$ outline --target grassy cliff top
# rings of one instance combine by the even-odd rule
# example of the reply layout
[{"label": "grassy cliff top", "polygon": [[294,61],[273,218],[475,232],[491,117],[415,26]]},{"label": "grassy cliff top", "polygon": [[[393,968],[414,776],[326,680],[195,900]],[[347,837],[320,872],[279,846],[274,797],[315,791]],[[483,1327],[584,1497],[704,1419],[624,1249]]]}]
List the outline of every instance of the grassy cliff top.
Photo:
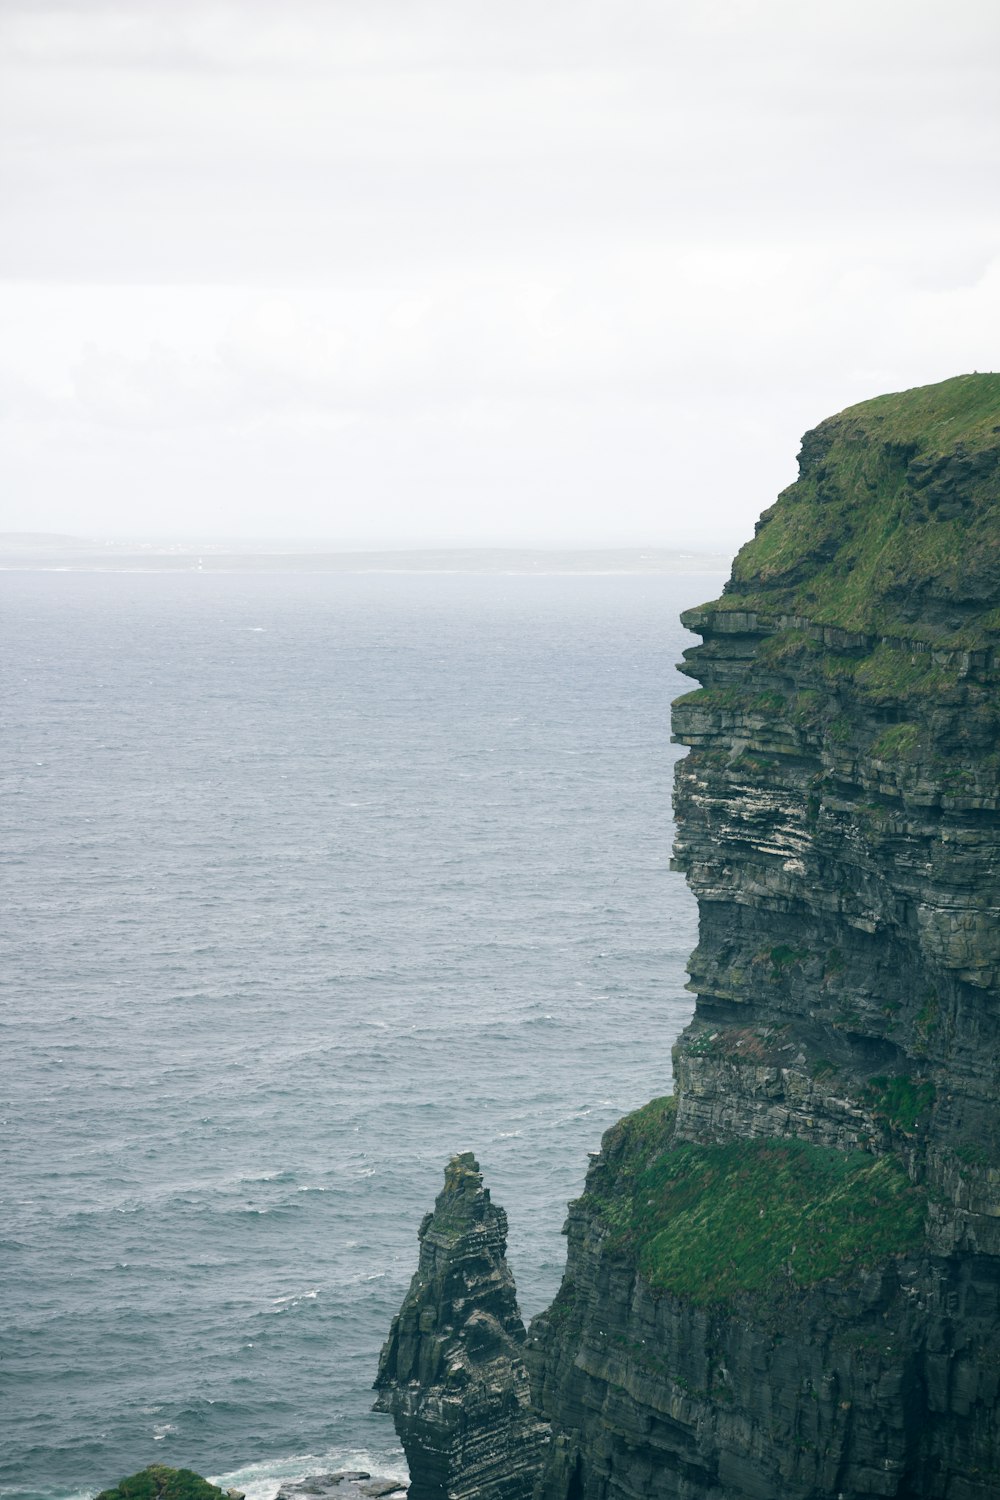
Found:
[{"label": "grassy cliff top", "polygon": [[[738,554],[723,597],[709,611],[757,610],[769,616],[790,614],[853,631],[897,635],[967,648],[995,644],[1000,637],[1000,374],[973,374],[864,402],[826,420],[803,437],[799,477],[763,515],[755,536]],[[692,610],[689,621],[696,630],[705,612]]]},{"label": "grassy cliff top", "polygon": [[922,452],[949,452],[959,443],[968,445],[970,449],[996,447],[1000,420],[1000,373],[974,373],[955,377],[939,383],[884,395],[850,407],[821,425],[821,429],[854,422],[874,437],[887,430],[893,441],[915,443]]}]

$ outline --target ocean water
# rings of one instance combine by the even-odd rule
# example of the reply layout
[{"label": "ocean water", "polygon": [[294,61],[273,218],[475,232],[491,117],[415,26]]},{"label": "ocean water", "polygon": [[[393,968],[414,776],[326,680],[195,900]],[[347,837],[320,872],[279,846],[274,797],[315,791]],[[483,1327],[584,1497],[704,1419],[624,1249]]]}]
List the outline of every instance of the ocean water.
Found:
[{"label": "ocean water", "polygon": [[671,874],[669,699],[691,685],[673,670],[686,638],[677,611],[719,591],[720,575],[126,574],[33,572],[3,575],[4,1004],[0,1012],[3,1134],[0,1483],[17,1500],[84,1496],[155,1460],[226,1478],[267,1500],[280,1479],[347,1464],[405,1474],[390,1419],[369,1412],[378,1351],[417,1261],[416,1231],[454,1150],[473,1149],[510,1221],[509,1253],[526,1318],[547,1304],[562,1273],[564,1204],[581,1190],[588,1154],[616,1117],[671,1087],[670,1046],[692,1010],[683,988],[696,917],[681,877]]}]

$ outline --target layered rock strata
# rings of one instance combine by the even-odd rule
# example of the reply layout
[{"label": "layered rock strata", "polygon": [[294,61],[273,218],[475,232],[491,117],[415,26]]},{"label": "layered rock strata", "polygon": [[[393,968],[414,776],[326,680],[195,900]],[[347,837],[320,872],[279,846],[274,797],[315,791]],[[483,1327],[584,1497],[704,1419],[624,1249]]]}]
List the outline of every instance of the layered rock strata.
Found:
[{"label": "layered rock strata", "polygon": [[[532,1465],[540,1500],[996,1500],[1000,1477],[1000,376],[969,376],[865,403],[823,423],[803,439],[798,480],[763,517],[720,598],[684,616],[703,642],[686,653],[684,670],[700,685],[674,705],[675,737],[691,749],[677,769],[675,863],[699,899],[699,946],[689,962],[695,1017],[674,1048],[674,1089],[611,1129],[568,1216],[568,1267],[558,1295],[522,1346],[518,1320],[492,1384],[516,1391],[516,1428],[535,1437],[493,1445],[487,1466],[448,1435],[493,1410],[461,1363],[455,1400],[446,1376],[465,1305],[430,1284],[452,1264],[449,1238],[435,1239],[382,1359],[400,1429],[439,1487],[410,1493],[527,1496]],[[551,1424],[548,1444],[524,1397],[522,1351],[538,1417]]]},{"label": "layered rock strata", "polygon": [[692,748],[676,772],[677,865],[700,901],[699,945],[689,964],[696,1014],[674,1050],[675,1092],[611,1130],[570,1215],[567,1274],[553,1307],[532,1325],[530,1348],[536,1397],[554,1432],[536,1492],[540,1500],[989,1500],[1000,1491],[1000,376],[972,376],[866,403],[824,423],[803,439],[799,479],[763,517],[720,599],[684,616],[703,643],[686,653],[684,669],[700,686],[674,704],[675,738]]},{"label": "layered rock strata", "polygon": [[532,1408],[523,1352],[525,1330],[518,1310],[513,1279],[505,1258],[507,1219],[502,1209],[492,1203],[473,1154],[455,1156],[446,1168],[444,1188],[420,1228],[419,1266],[382,1352],[376,1384],[379,1395],[375,1409],[391,1412],[407,1457],[411,1478],[409,1496],[418,1500],[529,1500],[549,1431]]}]

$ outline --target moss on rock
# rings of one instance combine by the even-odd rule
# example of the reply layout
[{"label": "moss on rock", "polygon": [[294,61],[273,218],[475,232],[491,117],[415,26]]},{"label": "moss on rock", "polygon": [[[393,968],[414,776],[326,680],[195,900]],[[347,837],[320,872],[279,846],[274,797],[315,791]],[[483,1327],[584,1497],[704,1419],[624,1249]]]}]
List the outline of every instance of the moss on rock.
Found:
[{"label": "moss on rock", "polygon": [[226,1500],[223,1491],[189,1469],[176,1469],[161,1465],[151,1465],[145,1469],[119,1481],[117,1485],[100,1493],[95,1500]]},{"label": "moss on rock", "polygon": [[1000,595],[1000,374],[975,374],[882,397],[850,408],[820,424],[803,438],[799,478],[764,515],[755,536],[738,554],[724,599],[710,608],[731,613],[762,610],[802,617],[841,629],[923,639],[965,650],[995,643],[1000,630],[997,606]]},{"label": "moss on rock", "polygon": [[773,1294],[782,1286],[805,1288],[829,1279],[851,1281],[888,1258],[911,1252],[922,1244],[927,1203],[924,1190],[910,1182],[899,1161],[858,1151],[845,1153],[795,1140],[739,1140],[716,1146],[670,1141],[674,1113],[660,1100],[622,1121],[605,1140],[610,1163],[617,1159],[621,1171],[587,1189],[616,1246],[634,1259],[649,1285],[701,1305],[726,1303],[744,1295]]}]

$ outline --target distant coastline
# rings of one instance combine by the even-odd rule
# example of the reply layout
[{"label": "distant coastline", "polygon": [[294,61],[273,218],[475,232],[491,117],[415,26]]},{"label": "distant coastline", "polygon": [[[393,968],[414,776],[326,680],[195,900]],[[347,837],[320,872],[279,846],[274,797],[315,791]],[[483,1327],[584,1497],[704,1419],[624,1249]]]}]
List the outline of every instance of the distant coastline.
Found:
[{"label": "distant coastline", "polygon": [[667,547],[601,548],[454,547],[346,550],[319,543],[243,542],[168,543],[162,542],[108,541],[41,533],[0,533],[0,571],[255,573],[259,572],[370,573],[609,574],[668,574],[728,571],[731,555]]}]

